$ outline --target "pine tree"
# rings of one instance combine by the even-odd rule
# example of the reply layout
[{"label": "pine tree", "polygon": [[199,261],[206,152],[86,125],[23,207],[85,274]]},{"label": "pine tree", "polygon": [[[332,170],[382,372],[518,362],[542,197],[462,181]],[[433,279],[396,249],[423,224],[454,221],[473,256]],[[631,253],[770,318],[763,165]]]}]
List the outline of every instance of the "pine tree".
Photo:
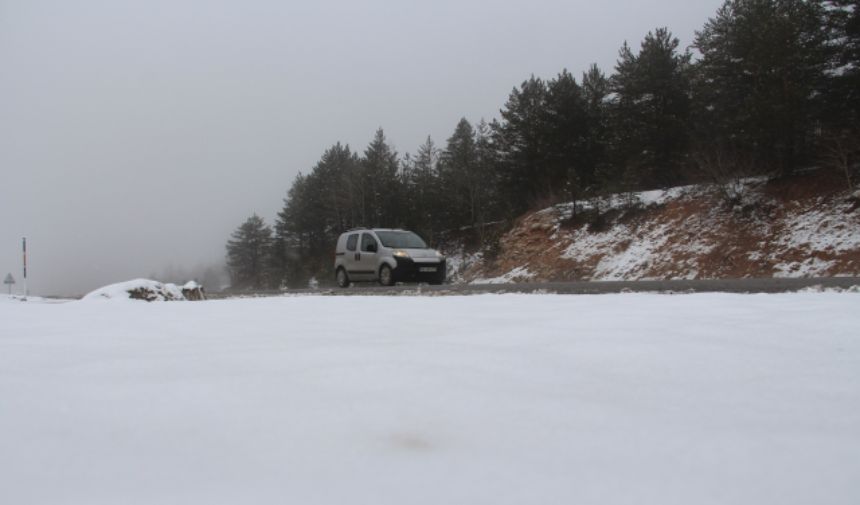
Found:
[{"label": "pine tree", "polygon": [[689,144],[690,112],[689,68],[691,56],[688,52],[678,53],[679,41],[664,27],[647,34],[641,45],[639,53],[635,55],[626,43],[621,48],[615,74],[611,77],[611,90],[614,94],[611,119],[613,134],[613,162],[622,179],[626,180],[635,187],[664,187],[679,182],[683,176]]},{"label": "pine tree", "polygon": [[462,118],[458,123],[452,136],[448,139],[446,148],[442,154],[440,164],[440,183],[445,190],[442,196],[446,213],[444,220],[446,228],[452,229],[474,224],[475,220],[472,203],[474,202],[474,180],[477,169],[477,156],[475,144],[475,132],[468,120]]},{"label": "pine tree", "polygon": [[341,231],[359,225],[362,220],[361,196],[364,192],[359,158],[345,145],[337,143],[324,152],[320,159],[308,175],[298,175],[288,193],[283,209],[279,212],[275,225],[274,243],[271,267],[278,285],[303,286],[308,279],[325,271],[326,252]]},{"label": "pine tree", "polygon": [[392,227],[400,225],[403,217],[399,210],[401,206],[402,196],[400,180],[398,176],[399,166],[397,154],[387,143],[383,130],[379,128],[376,133],[373,140],[364,152],[364,156],[361,162],[363,170],[362,177],[362,199],[361,203],[363,222],[365,226],[380,227]]},{"label": "pine tree", "polygon": [[404,190],[406,195],[405,202],[408,216],[407,221],[407,226],[432,243],[437,232],[443,230],[442,215],[445,209],[441,199],[442,194],[439,182],[438,166],[441,153],[429,135],[424,143],[419,147],[415,156],[404,159]]},{"label": "pine tree", "polygon": [[545,168],[545,113],[547,85],[540,79],[533,76],[528,80],[522,83],[519,89],[513,89],[504,107],[500,112],[501,121],[494,123],[493,138],[500,155],[499,163],[502,197],[509,207],[510,215],[519,215],[541,199],[547,186]]},{"label": "pine tree", "polygon": [[545,139],[545,159],[544,194],[552,196],[564,195],[570,198],[576,198],[583,187],[588,185],[593,177],[593,165],[588,153],[589,143],[592,134],[588,106],[583,90],[570,73],[565,70],[548,83],[543,122],[546,128]]},{"label": "pine tree", "polygon": [[359,162],[356,156],[351,152],[349,147],[338,143],[326,150],[313,170],[311,174],[316,191],[319,197],[319,203],[316,213],[317,226],[325,237],[335,236],[341,232],[356,225],[358,221],[358,216],[356,200],[350,186],[350,182],[355,178],[355,174],[359,169]]},{"label": "pine tree", "polygon": [[808,157],[811,136],[816,126],[816,111],[820,107],[818,90],[827,60],[824,43],[826,39],[821,2],[801,0],[728,0],[696,35],[694,46],[702,55],[696,66],[695,94],[700,128],[699,135],[703,142],[723,144],[729,149],[747,152],[762,169],[772,168],[784,174],[790,173]]},{"label": "pine tree", "polygon": [[[583,149],[583,154],[580,161],[582,169],[577,171],[576,176],[571,178],[570,185],[571,198],[575,201],[579,198],[588,198],[594,196],[600,192],[600,173],[605,170],[608,163],[607,155],[608,133],[608,115],[607,98],[610,92],[609,87],[609,81],[596,64],[592,64],[582,77],[582,90],[587,116],[587,135]],[[574,212],[577,210],[574,204]]]},{"label": "pine tree", "polygon": [[498,214],[501,208],[498,191],[499,185],[498,174],[496,170],[498,163],[498,155],[496,147],[493,143],[492,126],[482,118],[475,127],[475,142],[476,162],[473,183],[475,190],[473,203],[476,237],[480,245],[485,246],[486,240],[485,225]]},{"label": "pine tree", "polygon": [[326,150],[308,175],[299,174],[294,181],[276,221],[273,251],[270,262],[272,277],[278,285],[302,286],[310,277],[324,275],[328,271],[329,253],[338,235],[345,230],[357,226],[400,226],[408,217],[404,197],[407,175],[400,171],[396,153],[387,145],[381,128],[366,151],[364,158],[360,159],[345,145],[338,143]]},{"label": "pine tree", "polygon": [[272,242],[272,231],[258,215],[254,214],[235,230],[227,244],[227,263],[233,288],[238,289],[254,288],[259,289],[269,286],[268,268]]},{"label": "pine tree", "polygon": [[847,130],[860,130],[860,0],[828,0],[824,2],[828,33],[826,46],[830,54],[830,60],[823,85],[823,91],[826,102],[823,120],[830,129]]}]

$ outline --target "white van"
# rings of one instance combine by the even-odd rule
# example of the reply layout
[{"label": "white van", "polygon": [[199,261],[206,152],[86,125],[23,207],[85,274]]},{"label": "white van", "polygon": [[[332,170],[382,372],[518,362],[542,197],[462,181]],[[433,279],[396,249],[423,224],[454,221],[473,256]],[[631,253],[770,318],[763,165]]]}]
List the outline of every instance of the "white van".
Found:
[{"label": "white van", "polygon": [[334,268],[337,285],[345,288],[355,281],[377,281],[383,285],[389,286],[397,282],[426,282],[432,284],[441,284],[445,281],[446,271],[446,257],[436,250],[432,249],[415,233],[400,229],[370,229],[361,228],[348,231],[340,235],[336,246]]}]

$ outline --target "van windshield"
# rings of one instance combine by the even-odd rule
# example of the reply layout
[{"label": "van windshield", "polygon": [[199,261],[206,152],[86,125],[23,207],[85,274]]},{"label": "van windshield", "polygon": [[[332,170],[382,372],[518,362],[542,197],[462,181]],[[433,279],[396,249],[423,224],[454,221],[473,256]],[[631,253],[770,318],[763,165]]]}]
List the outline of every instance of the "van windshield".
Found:
[{"label": "van windshield", "polygon": [[390,248],[400,248],[423,249],[427,248],[426,243],[416,234],[412,232],[400,231],[377,231],[376,234],[384,246]]}]

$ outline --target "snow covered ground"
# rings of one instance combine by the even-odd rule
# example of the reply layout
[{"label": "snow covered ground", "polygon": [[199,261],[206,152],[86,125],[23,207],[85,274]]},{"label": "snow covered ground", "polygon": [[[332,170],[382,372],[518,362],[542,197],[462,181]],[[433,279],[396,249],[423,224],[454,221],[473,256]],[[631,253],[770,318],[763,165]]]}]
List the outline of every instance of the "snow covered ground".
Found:
[{"label": "snow covered ground", "polygon": [[824,292],[771,295],[485,295],[465,297],[293,297],[196,302],[139,302],[83,301],[58,304],[0,303],[0,502],[11,504],[652,504],[858,504],[860,492],[860,294]]}]

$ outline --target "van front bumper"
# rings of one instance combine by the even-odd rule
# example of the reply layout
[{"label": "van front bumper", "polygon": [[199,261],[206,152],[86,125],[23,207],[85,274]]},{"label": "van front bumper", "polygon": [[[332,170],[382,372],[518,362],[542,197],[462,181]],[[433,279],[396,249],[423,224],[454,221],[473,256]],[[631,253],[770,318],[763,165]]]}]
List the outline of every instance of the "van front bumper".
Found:
[{"label": "van front bumper", "polygon": [[443,283],[446,276],[446,269],[447,265],[445,260],[430,262],[416,262],[410,258],[405,258],[395,257],[397,264],[392,273],[395,282],[416,282]]}]

